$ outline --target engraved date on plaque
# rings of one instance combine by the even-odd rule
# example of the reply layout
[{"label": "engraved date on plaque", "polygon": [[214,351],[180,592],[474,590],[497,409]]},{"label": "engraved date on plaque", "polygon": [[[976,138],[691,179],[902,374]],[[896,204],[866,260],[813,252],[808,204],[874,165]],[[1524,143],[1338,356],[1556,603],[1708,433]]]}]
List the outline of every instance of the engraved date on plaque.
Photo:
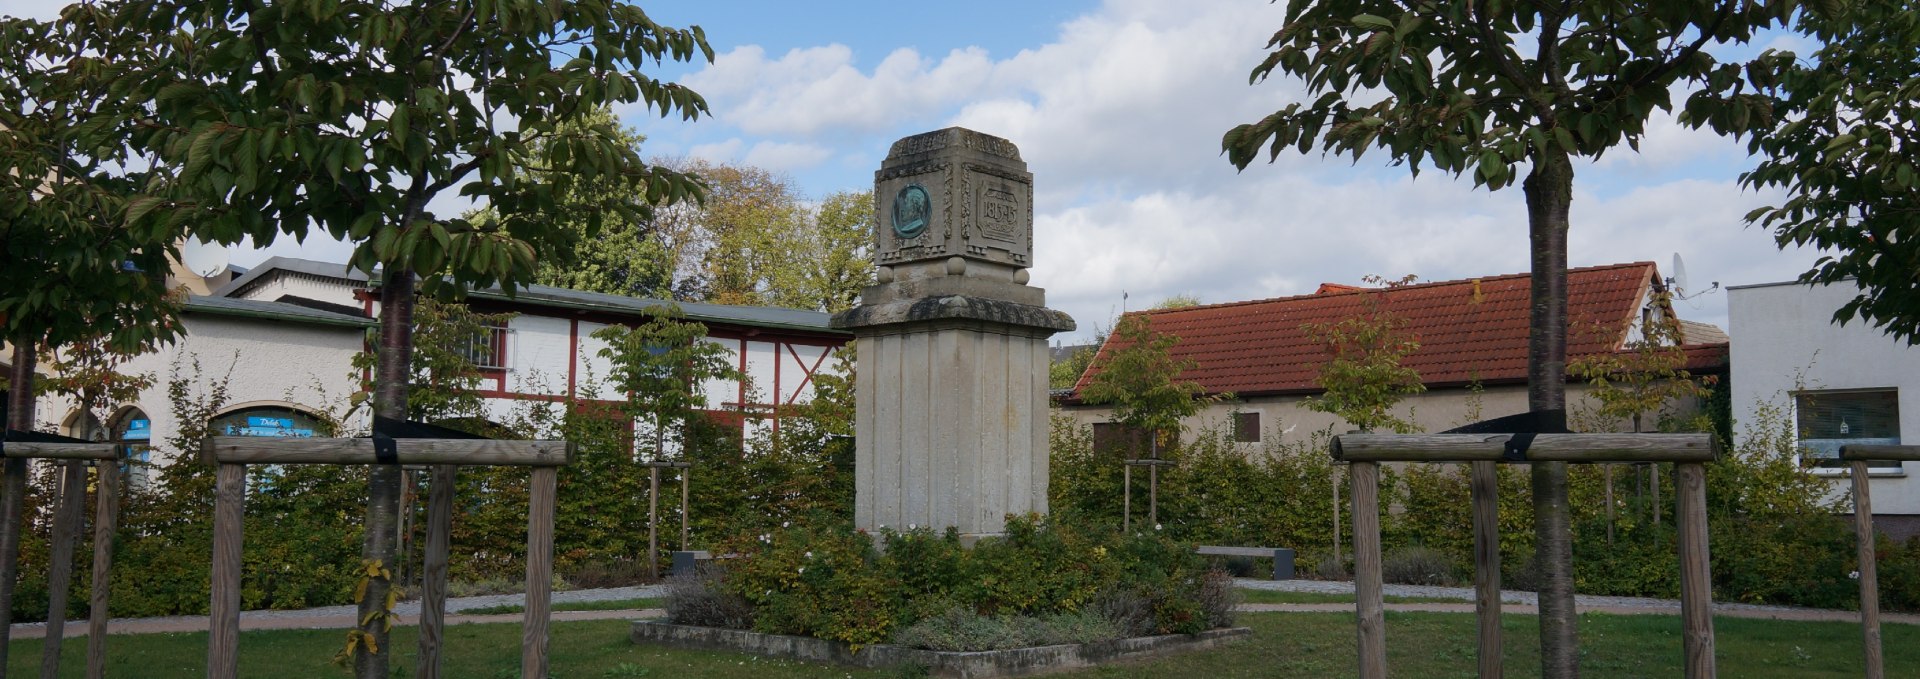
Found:
[{"label": "engraved date on plaque", "polygon": [[1008,187],[990,185],[983,188],[979,195],[978,210],[980,231],[988,238],[1011,243],[1017,242],[1018,236],[1022,231],[1021,219],[1025,214],[1025,209],[1021,206],[1018,198]]}]

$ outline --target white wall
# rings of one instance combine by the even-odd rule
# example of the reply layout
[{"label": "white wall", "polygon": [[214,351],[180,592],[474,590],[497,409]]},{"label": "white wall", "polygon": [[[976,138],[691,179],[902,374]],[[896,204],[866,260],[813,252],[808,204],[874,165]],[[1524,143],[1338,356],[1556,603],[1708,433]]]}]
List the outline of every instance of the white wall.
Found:
[{"label": "white wall", "polygon": [[564,395],[567,389],[568,365],[571,337],[571,323],[569,319],[521,314],[514,317],[508,324],[506,389],[512,392],[548,395]]},{"label": "white wall", "polygon": [[[167,442],[180,428],[167,395],[167,382],[177,366],[197,394],[205,394],[212,382],[226,376],[229,395],[224,412],[257,405],[290,406],[314,412],[343,411],[348,397],[359,387],[351,372],[351,357],[362,349],[363,333],[358,328],[191,313],[184,314],[185,331],[178,341],[132,360],[121,369],[124,374],[149,374],[155,383],[132,401],[115,404],[96,413],[104,424],[128,405],[140,408],[152,422],[156,464],[179,454]],[[74,405],[60,398],[42,397],[36,410],[43,429],[57,429],[74,411]],[[197,357],[201,370],[195,380],[192,364]],[[363,420],[349,426],[364,426]]]},{"label": "white wall", "polygon": [[[1423,433],[1438,432],[1482,420],[1527,412],[1527,388],[1524,384],[1484,387],[1478,394],[1459,388],[1435,389],[1407,397],[1393,408],[1393,414],[1413,422]],[[1302,396],[1261,396],[1210,405],[1185,423],[1190,429],[1229,426],[1231,413],[1259,412],[1262,437],[1283,431],[1287,441],[1304,441],[1319,432],[1345,433],[1352,427],[1338,416],[1307,409]],[[1085,425],[1111,421],[1111,407],[1079,405],[1057,409]],[[1596,408],[1599,404],[1589,396],[1590,387],[1578,382],[1567,385],[1567,399],[1573,411]],[[1630,431],[1630,423],[1623,421],[1615,424],[1620,431]],[[1643,424],[1650,429],[1656,422],[1649,417]],[[1698,404],[1678,404],[1689,411]],[[1258,444],[1246,444],[1251,451]]]},{"label": "white wall", "polygon": [[[1738,436],[1743,423],[1753,421],[1755,407],[1767,401],[1790,407],[1794,390],[1897,388],[1902,443],[1920,444],[1920,351],[1857,319],[1842,327],[1831,321],[1833,313],[1857,293],[1850,285],[1808,287],[1796,283],[1729,288],[1733,408]],[[1874,514],[1920,514],[1920,463],[1907,462],[1898,476],[1873,475],[1871,482]],[[1835,492],[1842,492],[1846,478],[1835,476]]]},{"label": "white wall", "polygon": [[[228,411],[255,405],[271,405],[315,412],[344,412],[348,399],[359,387],[350,359],[362,349],[364,332],[356,328],[225,316],[196,312],[185,315],[186,331],[178,342],[129,362],[124,372],[152,374],[156,384],[134,400],[95,413],[104,424],[125,406],[139,407],[152,423],[157,462],[171,452],[165,442],[179,431],[166,395],[166,380],[177,362],[189,377],[193,357],[200,359],[201,372],[193,387],[202,392],[217,378],[230,375]],[[510,323],[504,389],[513,397],[485,399],[485,416],[496,422],[510,422],[520,397],[564,398],[572,369],[579,393],[608,401],[622,398],[612,387],[610,361],[597,355],[606,344],[590,336],[605,324],[580,322],[565,317],[518,314]],[[829,348],[754,340],[709,337],[704,340],[726,349],[730,361],[753,376],[759,402],[773,402],[776,376],[782,404],[810,401],[813,387],[806,379],[807,370],[832,371],[832,360],[822,360]],[[704,385],[711,410],[731,409],[739,404],[739,383],[729,380],[713,380]],[[59,431],[74,412],[73,405],[48,397],[37,408],[41,429]],[[289,288],[271,288],[265,295],[301,294]],[[350,426],[365,427],[364,412]],[[482,388],[495,389],[490,380]]]}]

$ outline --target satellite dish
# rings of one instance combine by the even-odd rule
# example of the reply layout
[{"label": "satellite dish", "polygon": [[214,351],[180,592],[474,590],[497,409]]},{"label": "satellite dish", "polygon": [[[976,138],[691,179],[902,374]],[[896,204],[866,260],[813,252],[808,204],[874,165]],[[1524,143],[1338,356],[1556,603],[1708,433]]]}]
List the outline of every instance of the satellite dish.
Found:
[{"label": "satellite dish", "polygon": [[226,270],[229,262],[229,251],[226,246],[197,239],[187,241],[181,248],[180,255],[182,265],[190,271],[203,278],[209,278]]},{"label": "satellite dish", "polygon": [[1687,270],[1683,259],[1677,251],[1673,256],[1672,276],[1666,279],[1673,298],[1688,302],[1690,306],[1696,309],[1702,308],[1691,301],[1697,298],[1718,291],[1720,284],[1717,280],[1713,282],[1708,290],[1688,294],[1689,286]]}]

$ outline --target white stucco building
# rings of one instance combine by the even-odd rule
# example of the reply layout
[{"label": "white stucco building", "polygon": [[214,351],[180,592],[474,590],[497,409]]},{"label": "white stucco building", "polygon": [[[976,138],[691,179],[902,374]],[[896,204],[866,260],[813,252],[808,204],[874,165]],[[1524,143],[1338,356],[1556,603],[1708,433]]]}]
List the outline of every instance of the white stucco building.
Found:
[{"label": "white stucco building", "polygon": [[[263,434],[309,435],[325,413],[342,411],[347,398],[358,387],[350,372],[351,357],[362,349],[370,319],[290,304],[231,298],[191,296],[182,312],[183,332],[174,342],[125,363],[119,372],[150,376],[154,383],[135,398],[88,413],[62,398],[43,396],[36,408],[40,429],[92,440],[125,441],[136,459],[163,463],[176,449],[169,440],[180,432],[168,385],[177,376],[189,384],[189,398],[206,403],[218,385],[224,384],[223,404],[213,418],[216,428]],[[141,482],[143,471],[136,465],[134,481]]]},{"label": "white stucco building", "polygon": [[[348,398],[360,388],[351,358],[365,349],[375,322],[377,292],[366,276],[341,264],[275,257],[212,290],[212,295],[190,297],[183,315],[185,331],[179,339],[124,366],[126,372],[152,374],[156,383],[131,402],[114,404],[101,413],[87,414],[58,398],[43,398],[37,407],[41,429],[89,439],[121,441],[159,463],[178,452],[169,442],[179,431],[167,390],[168,376],[183,370],[200,394],[225,379],[225,404],[211,418],[218,434],[311,437],[327,418],[345,412]],[[610,362],[597,354],[604,346],[591,333],[609,325],[641,322],[645,311],[667,302],[533,285],[510,297],[497,290],[473,291],[466,302],[477,311],[516,314],[483,343],[476,358],[486,376],[483,391],[489,420],[504,421],[518,402],[619,397],[606,381]],[[851,337],[828,327],[825,313],[787,309],[680,303],[684,317],[707,325],[706,341],[721,346],[749,378],[746,382],[716,381],[704,385],[710,410],[754,435],[758,427],[777,427],[781,408],[812,400],[814,374],[836,369],[831,353]],[[350,431],[365,428],[363,408],[344,423]]]},{"label": "white stucco building", "polygon": [[[1865,321],[1855,320],[1843,326],[1832,321],[1833,314],[1858,292],[1852,285],[1811,286],[1788,282],[1730,287],[1730,305],[1732,401],[1738,432],[1755,423],[1764,404],[1773,404],[1789,416],[1810,473],[1831,477],[1835,493],[1845,492],[1849,480],[1844,465],[1819,458],[1834,454],[1845,443],[1920,443],[1920,350],[1892,337]],[[1920,463],[1875,463],[1870,475],[1876,527],[1898,539],[1920,533],[1920,478]]]}]

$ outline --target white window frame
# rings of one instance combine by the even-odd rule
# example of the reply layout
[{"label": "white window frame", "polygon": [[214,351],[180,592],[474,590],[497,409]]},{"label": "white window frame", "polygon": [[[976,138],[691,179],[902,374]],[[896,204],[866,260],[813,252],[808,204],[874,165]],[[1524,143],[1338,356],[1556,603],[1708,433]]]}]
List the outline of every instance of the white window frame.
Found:
[{"label": "white window frame", "polygon": [[[1803,396],[1860,393],[1873,393],[1892,392],[1897,407],[1899,400],[1899,388],[1890,386],[1883,387],[1832,389],[1803,389],[1790,392],[1792,409],[1791,414],[1795,443],[1794,463],[1815,476],[1844,478],[1851,475],[1850,467],[1823,467],[1810,465],[1807,459],[1800,451],[1800,401]],[[1898,462],[1896,467],[1877,467],[1869,465],[1868,477],[1873,478],[1898,478],[1907,476],[1905,462]],[[1899,441],[1906,442],[1903,436]]]},{"label": "white window frame", "polygon": [[497,360],[490,358],[484,362],[477,360],[472,343],[462,349],[468,360],[472,361],[479,370],[491,372],[509,372],[512,361],[510,353],[510,340],[513,330],[509,325],[490,326],[484,326],[498,344],[494,349],[493,356],[497,358],[498,365],[489,365]]}]

